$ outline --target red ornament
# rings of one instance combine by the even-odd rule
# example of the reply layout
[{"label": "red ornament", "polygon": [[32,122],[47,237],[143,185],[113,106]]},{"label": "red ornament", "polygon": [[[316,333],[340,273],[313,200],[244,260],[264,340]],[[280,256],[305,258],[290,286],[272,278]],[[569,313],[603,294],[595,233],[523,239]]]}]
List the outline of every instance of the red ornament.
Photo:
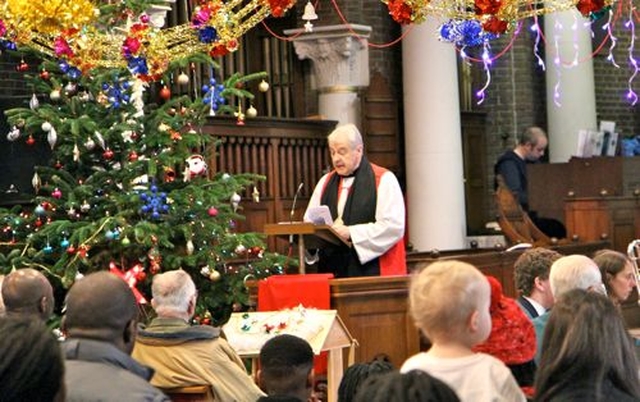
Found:
[{"label": "red ornament", "polygon": [[42,220],[38,219],[35,222],[35,226],[37,227],[41,227],[43,224]]},{"label": "red ornament", "polygon": [[132,162],[134,162],[138,160],[138,155],[135,151],[131,151],[128,157],[128,160]]},{"label": "red ornament", "polygon": [[208,210],[208,215],[212,217],[214,217],[218,215],[218,210],[214,207],[210,207]]},{"label": "red ornament", "polygon": [[50,73],[45,69],[43,69],[40,74],[41,79],[46,80],[48,80],[50,77]]},{"label": "red ornament", "polygon": [[17,67],[16,65],[16,70],[20,72],[24,72],[28,70],[29,66],[23,59]]},{"label": "red ornament", "polygon": [[58,170],[61,170],[63,167],[63,165],[58,159],[54,165],[54,168]]},{"label": "red ornament", "polygon": [[160,91],[159,96],[160,94],[161,99],[162,99],[166,101],[170,99],[171,97],[171,92],[169,88],[165,85]]},{"label": "red ornament", "polygon": [[72,245],[71,245],[67,248],[66,252],[71,255],[75,253],[76,251],[75,247]]},{"label": "red ornament", "polygon": [[35,140],[32,135],[29,135],[26,141],[25,141],[27,145],[31,146],[35,144],[36,141]]},{"label": "red ornament", "polygon": [[62,193],[60,189],[59,188],[55,188],[52,192],[51,196],[57,199],[60,199],[62,197]]},{"label": "red ornament", "polygon": [[103,158],[107,160],[111,160],[114,156],[114,152],[109,148],[107,148],[103,153]]}]

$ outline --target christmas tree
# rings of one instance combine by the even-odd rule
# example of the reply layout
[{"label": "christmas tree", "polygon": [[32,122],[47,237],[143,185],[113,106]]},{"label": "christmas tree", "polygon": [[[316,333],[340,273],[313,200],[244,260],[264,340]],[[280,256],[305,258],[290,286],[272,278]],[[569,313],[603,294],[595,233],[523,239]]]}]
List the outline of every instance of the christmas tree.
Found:
[{"label": "christmas tree", "polygon": [[[246,82],[265,77],[263,73],[242,76],[237,74],[227,78],[215,77],[215,64],[212,57],[232,49],[234,42],[217,35],[221,2],[203,2],[193,13],[190,35],[207,45],[208,51],[177,52],[166,47],[158,51],[161,32],[152,26],[146,10],[152,2],[128,1],[103,6],[96,21],[89,28],[53,27],[53,33],[40,29],[39,44],[48,38],[50,53],[32,45],[34,38],[26,40],[22,48],[16,22],[11,23],[0,13],[0,46],[9,51],[35,51],[43,61],[36,70],[23,61],[17,66],[34,92],[28,105],[4,112],[12,128],[6,137],[12,141],[47,142],[53,152],[51,161],[35,168],[32,183],[36,193],[32,204],[15,206],[10,210],[0,210],[0,266],[6,273],[13,268],[33,267],[44,271],[66,288],[83,275],[96,270],[108,269],[126,279],[142,303],[152,277],[159,272],[181,268],[190,272],[199,290],[198,318],[200,322],[220,324],[235,310],[241,309],[248,299],[244,283],[247,278],[259,278],[283,271],[283,257],[264,252],[264,240],[262,234],[237,232],[245,190],[264,178],[250,173],[232,175],[222,172],[207,172],[206,161],[216,143],[200,131],[210,116],[234,112],[228,101],[254,97],[244,89]],[[116,43],[121,59],[103,63],[101,53],[83,53],[88,47],[99,49],[106,36],[119,21],[124,24],[122,40]],[[186,74],[195,64],[211,72],[196,95],[172,96],[169,84],[186,85],[191,78]],[[40,27],[42,23],[25,24],[30,20],[24,14],[21,21],[25,26]],[[254,192],[253,201],[259,202],[259,195]],[[243,115],[236,113],[241,124]]]}]

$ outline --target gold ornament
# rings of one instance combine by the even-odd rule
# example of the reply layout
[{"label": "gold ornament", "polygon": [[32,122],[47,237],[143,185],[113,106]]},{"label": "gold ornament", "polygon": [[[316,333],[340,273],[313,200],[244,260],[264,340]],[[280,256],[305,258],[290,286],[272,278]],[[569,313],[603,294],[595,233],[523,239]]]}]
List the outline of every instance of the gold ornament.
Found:
[{"label": "gold ornament", "polygon": [[220,280],[221,279],[221,275],[220,272],[214,269],[209,273],[209,278],[212,282],[216,282]]}]

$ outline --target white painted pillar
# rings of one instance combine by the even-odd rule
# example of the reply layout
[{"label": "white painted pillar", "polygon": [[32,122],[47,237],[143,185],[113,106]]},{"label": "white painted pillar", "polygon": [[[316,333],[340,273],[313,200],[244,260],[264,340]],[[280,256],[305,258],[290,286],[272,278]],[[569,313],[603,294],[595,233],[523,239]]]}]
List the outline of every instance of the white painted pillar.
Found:
[{"label": "white painted pillar", "polygon": [[423,24],[414,26],[402,43],[407,185],[407,198],[409,239],[417,251],[465,249],[466,227],[462,148],[456,53],[453,45],[440,42],[435,34],[440,23],[430,16]]},{"label": "white painted pillar", "polygon": [[285,34],[292,36],[296,53],[300,59],[310,59],[312,63],[312,82],[319,93],[318,104],[320,114],[324,119],[337,120],[339,124],[354,123],[357,127],[362,128],[360,117],[360,100],[358,93],[360,88],[369,86],[369,72],[368,39],[372,27],[353,24],[349,25],[315,26],[312,32],[306,32],[302,29],[285,30]]},{"label": "white painted pillar", "polygon": [[578,132],[582,129],[597,129],[597,122],[593,67],[591,55],[592,48],[590,29],[585,25],[586,19],[577,11],[572,10],[545,15],[544,30],[547,40],[545,49],[546,55],[546,77],[548,132],[549,140],[549,162],[566,162],[577,152]]}]

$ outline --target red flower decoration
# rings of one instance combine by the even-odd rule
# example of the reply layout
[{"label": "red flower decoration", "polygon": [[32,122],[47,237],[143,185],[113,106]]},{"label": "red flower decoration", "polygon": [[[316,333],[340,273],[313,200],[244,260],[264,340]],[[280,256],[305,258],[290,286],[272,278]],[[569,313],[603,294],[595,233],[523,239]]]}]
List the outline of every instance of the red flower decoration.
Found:
[{"label": "red flower decoration", "polygon": [[477,15],[490,14],[496,14],[500,9],[502,5],[501,0],[475,0],[475,12]]},{"label": "red flower decoration", "polygon": [[292,6],[293,2],[292,0],[267,0],[268,3],[271,9],[271,14],[275,17],[282,17],[287,10]]},{"label": "red flower decoration", "polygon": [[583,16],[588,17],[590,13],[600,11],[604,6],[604,0],[579,0],[576,6],[577,8]]},{"label": "red flower decoration", "polygon": [[56,56],[60,57],[62,56],[66,56],[70,58],[74,56],[74,54],[71,48],[68,43],[64,38],[60,37],[59,37],[55,39],[54,43],[54,47],[56,55]]},{"label": "red flower decoration", "polygon": [[483,29],[487,32],[498,34],[505,33],[508,27],[508,23],[507,22],[496,17],[493,16],[482,25]]},{"label": "red flower decoration", "polygon": [[122,48],[122,52],[125,57],[128,57],[132,55],[136,55],[140,49],[141,45],[140,41],[137,38],[127,37],[124,42]]},{"label": "red flower decoration", "polygon": [[229,53],[229,50],[223,45],[216,45],[209,51],[210,56],[214,57],[223,56]]},{"label": "red flower decoration", "polygon": [[392,16],[393,20],[401,24],[410,24],[412,21],[412,17],[413,11],[409,5],[404,2],[404,0],[389,0],[388,5],[389,10],[389,14]]}]

